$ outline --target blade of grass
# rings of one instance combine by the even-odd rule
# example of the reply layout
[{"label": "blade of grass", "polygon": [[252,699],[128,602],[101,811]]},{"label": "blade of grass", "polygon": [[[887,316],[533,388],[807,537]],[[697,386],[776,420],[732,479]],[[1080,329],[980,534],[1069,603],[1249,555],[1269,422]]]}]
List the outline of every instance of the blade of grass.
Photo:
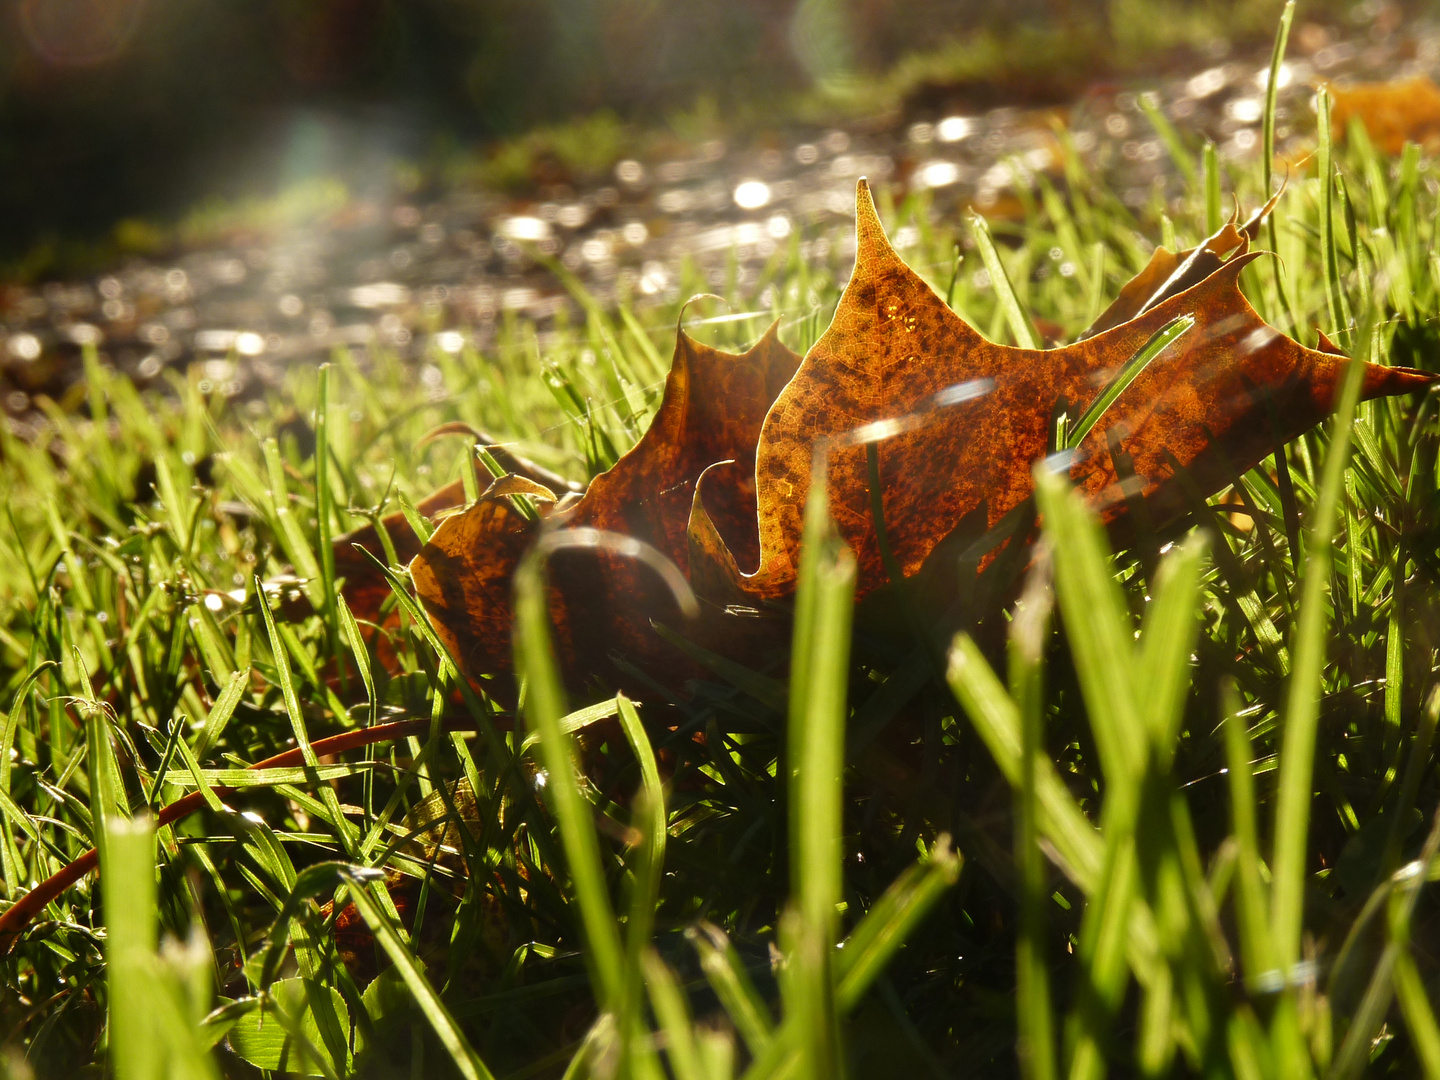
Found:
[{"label": "blade of grass", "polygon": [[1191,658],[1200,626],[1195,613],[1200,610],[1201,576],[1208,545],[1203,535],[1196,532],[1165,555],[1155,575],[1154,595],[1142,625],[1136,669],[1146,683],[1141,702],[1152,738],[1157,768],[1163,771],[1171,768],[1190,684]]},{"label": "blade of grass", "polygon": [[339,634],[340,621],[336,605],[337,594],[333,534],[335,510],[333,492],[330,485],[329,464],[331,454],[329,428],[330,398],[330,364],[322,363],[318,370],[317,400],[314,426],[316,442],[315,473],[317,537],[325,631],[330,653],[335,662],[342,696],[348,691],[348,675]]},{"label": "blade of grass", "polygon": [[725,1011],[738,1030],[753,1058],[760,1059],[767,1054],[774,1039],[773,1021],[768,1008],[754,987],[742,962],[728,938],[718,927],[702,920],[686,930],[686,936],[698,953],[702,971]]},{"label": "blade of grass", "polygon": [[[958,635],[951,649],[948,681],[1004,776],[1015,787],[1020,783],[1022,742],[1020,713],[975,642],[968,635]],[[1085,816],[1050,761],[1041,758],[1035,762],[1039,830],[1052,843],[1078,885],[1087,892],[1094,891],[1103,856],[1102,839]]]},{"label": "blade of grass", "polygon": [[1193,160],[1176,130],[1162,111],[1155,98],[1149,94],[1137,95],[1136,104],[1153,126],[1160,137],[1186,186],[1193,191],[1197,186],[1197,177]]},{"label": "blade of grass", "polygon": [[106,919],[106,972],[109,1018],[109,1065],[118,1080],[160,1080],[164,1061],[163,1048],[155,1037],[150,1003],[156,991],[153,974],[154,955],[157,943],[155,862],[155,827],[147,815],[132,819],[118,818],[105,822],[101,879]]},{"label": "blade of grass", "polygon": [[1277,970],[1270,925],[1266,913],[1266,896],[1261,874],[1256,808],[1258,804],[1253,777],[1250,740],[1241,718],[1238,697],[1232,687],[1226,687],[1224,694],[1224,723],[1233,834],[1237,842],[1236,894],[1235,907],[1239,932],[1243,974],[1247,987],[1262,988],[1284,979]]},{"label": "blade of grass", "polygon": [[624,958],[591,813],[578,787],[573,742],[560,723],[568,711],[559,673],[550,643],[547,591],[543,575],[543,552],[533,546],[516,569],[514,588],[516,670],[524,675],[527,687],[523,711],[538,739],[546,771],[545,791],[559,825],[565,855],[587,945],[586,960],[602,1007],[618,1013],[624,986]]},{"label": "blade of grass", "polygon": [[390,919],[368,893],[369,888],[363,877],[352,876],[349,896],[376,939],[394,964],[457,1070],[465,1080],[493,1080],[493,1075],[475,1051],[441,999],[421,970],[414,955],[401,939]]},{"label": "blade of grass", "polygon": [[696,1045],[689,1013],[682,990],[670,969],[652,949],[647,949],[643,956],[644,974],[654,1012],[666,1037],[666,1049],[668,1060],[677,1080],[709,1080],[708,1073],[703,1063]]},{"label": "blade of grass", "polygon": [[[1369,1062],[1371,1047],[1385,1020],[1395,992],[1394,974],[1397,961],[1409,951],[1411,919],[1421,891],[1440,852],[1440,813],[1437,813],[1418,859],[1392,875],[1388,902],[1388,940],[1375,965],[1368,986],[1337,1054],[1330,1075],[1335,1080],[1351,1080],[1361,1074]],[[1419,1025],[1422,1040],[1426,1036],[1423,1019]],[[1420,1004],[1412,998],[1412,1008]]]},{"label": "blade of grass", "polygon": [[1306,550],[1307,557],[1291,652],[1293,664],[1287,695],[1275,807],[1271,924],[1278,965],[1286,973],[1300,960],[1310,807],[1327,627],[1332,549],[1352,427],[1364,373],[1362,362],[1353,358],[1346,367]]},{"label": "blade of grass", "polygon": [[643,1025],[640,1015],[642,987],[645,976],[645,955],[650,943],[664,867],[668,821],[665,798],[653,749],[639,716],[630,700],[622,694],[616,697],[621,726],[638,763],[642,782],[633,807],[634,826],[640,835],[631,886],[631,895],[626,925],[624,998],[619,1023],[638,1031]]},{"label": "blade of grass", "polygon": [[978,214],[972,214],[969,219],[974,239],[996,295],[998,305],[1017,345],[1022,348],[1036,350],[1041,348],[1040,340],[1027,314],[1021,306],[1004,266],[986,220]]},{"label": "blade of grass", "polygon": [[1207,138],[1202,149],[1202,166],[1204,205],[1204,227],[1206,236],[1212,236],[1220,230],[1222,223],[1221,188],[1218,155],[1214,143]]},{"label": "blade of grass", "polygon": [[1334,226],[1334,212],[1335,170],[1333,156],[1331,118],[1331,96],[1327,87],[1321,86],[1317,92],[1316,101],[1318,144],[1316,153],[1317,171],[1320,180],[1319,231],[1320,251],[1324,275],[1326,308],[1329,323],[1337,343],[1344,348],[1351,344],[1339,274],[1339,261]]},{"label": "blade of grass", "polygon": [[278,444],[274,438],[268,438],[261,444],[268,474],[270,503],[278,526],[275,534],[297,574],[306,580],[306,595],[317,610],[325,607],[321,584],[322,578],[320,568],[308,540],[291,510],[283,463]]},{"label": "blade of grass", "polygon": [[1440,1080],[1440,1031],[1422,978],[1409,952],[1402,952],[1396,958],[1392,977],[1396,993],[1416,1054],[1420,1061],[1427,1080]]},{"label": "blade of grass", "polygon": [[1121,368],[1066,434],[1061,450],[1078,447],[1094,427],[1118,398],[1145,369],[1167,348],[1192,328],[1195,322],[1195,316],[1187,314],[1179,316],[1157,331]]},{"label": "blade of grass", "polygon": [[1019,871],[1020,909],[1016,953],[1017,1048],[1021,1075],[1028,1080],[1052,1080],[1057,1075],[1048,969],[1044,953],[1045,908],[1048,898],[1038,827],[1039,809],[1036,788],[1037,764],[1043,752],[1044,652],[1049,633],[1053,599],[1050,587],[1050,553],[1043,548],[1034,564],[1011,625],[1009,644],[1010,692],[1018,707],[1021,728],[1020,781],[1015,790],[1015,862]]},{"label": "blade of grass", "polygon": [[[254,581],[256,601],[267,631],[284,704],[298,748],[307,767],[317,770],[319,761],[311,745],[304,715],[296,691],[285,644],[281,640],[274,617],[264,593],[261,581],[256,577]],[[329,816],[329,823],[347,853],[353,853],[356,839],[353,828],[343,815],[336,792],[327,784],[321,786],[321,794]]]},{"label": "blade of grass", "polygon": [[248,670],[235,672],[216,699],[206,719],[205,724],[193,748],[194,756],[201,761],[219,739],[241,700],[252,676]]},{"label": "blade of grass", "polygon": [[836,1009],[843,1015],[853,1011],[894,954],[945,893],[958,880],[963,858],[951,847],[948,836],[943,835],[936,840],[927,856],[909,868],[892,883],[861,920],[836,953],[833,965]]},{"label": "blade of grass", "polygon": [[791,948],[786,970],[787,1008],[799,1010],[794,1019],[803,1075],[836,1076],[841,1066],[830,959],[837,936],[837,907],[843,899],[843,779],[851,623],[855,580],[855,557],[830,523],[826,493],[826,472],[823,461],[816,469],[805,508],[792,644],[792,692],[789,699],[789,784],[791,872]]}]

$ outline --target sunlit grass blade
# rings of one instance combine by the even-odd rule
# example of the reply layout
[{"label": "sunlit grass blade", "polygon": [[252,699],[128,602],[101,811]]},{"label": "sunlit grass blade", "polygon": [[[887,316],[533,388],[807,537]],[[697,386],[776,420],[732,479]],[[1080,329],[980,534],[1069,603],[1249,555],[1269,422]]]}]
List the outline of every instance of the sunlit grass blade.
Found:
[{"label": "sunlit grass blade", "polygon": [[1191,659],[1200,627],[1197,613],[1201,598],[1201,575],[1208,545],[1202,534],[1193,534],[1164,557],[1157,573],[1151,602],[1142,626],[1136,670],[1145,688],[1140,705],[1146,716],[1159,768],[1168,769],[1172,761],[1191,680]]},{"label": "sunlit grass blade", "polygon": [[250,671],[235,672],[225,685],[206,718],[204,726],[193,747],[193,751],[197,759],[203,760],[210,749],[219,740],[242,698],[251,678]]},{"label": "sunlit grass blade", "polygon": [[803,1072],[817,1076],[834,1074],[841,1064],[829,958],[837,936],[837,906],[842,900],[843,780],[851,619],[855,580],[855,556],[835,532],[829,518],[824,468],[818,468],[807,499],[796,599],[791,668],[794,688],[789,699],[790,776],[788,786],[791,835],[792,947],[787,966],[787,1016],[796,1006],[802,1011],[793,1018]]},{"label": "sunlit grass blade", "polygon": [[1133,738],[1141,726],[1130,677],[1134,654],[1133,637],[1119,587],[1110,572],[1107,546],[1095,517],[1071,489],[1069,483],[1042,463],[1035,470],[1037,500],[1053,553],[1057,594],[1103,767],[1120,792],[1130,788],[1136,779],[1145,747]]},{"label": "sunlit grass blade", "polygon": [[653,1009],[666,1038],[666,1055],[676,1080],[708,1080],[708,1075],[696,1044],[690,1016],[681,987],[665,963],[652,949],[643,956],[644,975]]},{"label": "sunlit grass blade", "polygon": [[1015,862],[1018,870],[1020,893],[1019,933],[1016,948],[1017,1049],[1021,1074],[1028,1080],[1052,1080],[1056,1075],[1055,1037],[1044,942],[1046,891],[1044,858],[1039,845],[1039,807],[1036,785],[1038,763],[1043,755],[1044,655],[1049,636],[1053,599],[1050,587],[1050,551],[1044,548],[1035,562],[1010,627],[1009,654],[1010,693],[1018,708],[1021,730],[1020,779],[1015,792]]},{"label": "sunlit grass blade", "polygon": [[1261,876],[1259,842],[1256,815],[1257,801],[1251,761],[1252,750],[1233,689],[1225,693],[1225,739],[1231,807],[1231,826],[1238,845],[1236,876],[1236,907],[1243,975],[1249,985],[1257,987],[1271,983],[1277,975],[1265,891]]},{"label": "sunlit grass blade", "polygon": [[1176,130],[1165,115],[1154,97],[1148,94],[1142,94],[1137,97],[1137,105],[1154,127],[1161,140],[1165,145],[1171,159],[1185,184],[1193,190],[1197,185],[1197,178],[1193,160]]},{"label": "sunlit grass blade", "polygon": [[157,1039],[149,1002],[156,993],[154,965],[157,945],[155,859],[155,831],[153,821],[144,816],[133,819],[119,818],[106,822],[106,842],[101,849],[101,878],[107,916],[106,939],[106,973],[109,1014],[109,1063],[118,1080],[160,1080],[164,1064],[164,1047]]},{"label": "sunlit grass blade", "polygon": [[[254,582],[256,601],[266,628],[284,704],[299,749],[307,767],[314,769],[320,765],[311,745],[305,718],[297,695],[288,657],[288,650],[282,640],[261,583],[258,578]],[[321,794],[328,812],[329,823],[348,852],[354,842],[353,828],[344,817],[335,791],[327,784],[321,786]]]},{"label": "sunlit grass blade", "polygon": [[269,483],[269,502],[277,524],[277,537],[297,574],[306,580],[306,592],[316,608],[324,608],[324,598],[320,595],[322,575],[312,548],[291,508],[284,466],[278,444],[273,438],[264,440],[262,445]]},{"label": "sunlit grass blade", "polygon": [[989,277],[1000,309],[1017,345],[1022,348],[1037,350],[1042,346],[1028,314],[1021,305],[1006,271],[986,220],[977,214],[971,216],[969,220],[974,239]]},{"label": "sunlit grass blade", "polygon": [[1413,959],[1408,952],[1402,952],[1396,959],[1392,976],[1396,994],[1414,1047],[1428,1080],[1440,1080],[1440,1031],[1426,987]]},{"label": "sunlit grass blade", "polygon": [[1202,149],[1202,181],[1204,200],[1204,229],[1207,236],[1214,235],[1222,227],[1221,188],[1218,154],[1214,143],[1207,140]]},{"label": "sunlit grass blade", "polygon": [[702,972],[753,1056],[758,1059],[765,1055],[773,1040],[773,1019],[767,1006],[756,990],[742,961],[724,932],[717,927],[703,921],[687,930],[686,936],[699,955]]},{"label": "sunlit grass blade", "polygon": [[577,784],[573,743],[559,723],[568,710],[549,638],[549,618],[542,558],[533,548],[521,565],[515,577],[515,631],[516,667],[527,678],[526,717],[537,735],[546,770],[545,790],[556,816],[588,947],[587,959],[599,998],[611,1010],[618,1008],[623,992],[623,952],[601,861],[599,844],[589,810]]},{"label": "sunlit grass blade", "polygon": [[1316,153],[1316,167],[1320,182],[1319,219],[1319,243],[1325,283],[1325,299],[1329,325],[1337,343],[1343,347],[1351,344],[1348,322],[1340,278],[1338,250],[1334,227],[1335,170],[1333,156],[1331,114],[1331,94],[1327,87],[1321,85],[1316,94],[1318,145]]},{"label": "sunlit grass blade", "polygon": [[1067,431],[1063,445],[1057,449],[1067,449],[1079,446],[1118,398],[1149,365],[1167,348],[1187,332],[1195,323],[1194,315],[1180,315],[1156,332],[1122,367],[1075,423]]},{"label": "sunlit grass blade", "polygon": [[1332,435],[1310,528],[1302,592],[1291,651],[1293,663],[1285,709],[1285,726],[1279,761],[1279,777],[1275,808],[1271,921],[1277,962],[1286,972],[1300,959],[1308,846],[1307,840],[1327,627],[1329,623],[1330,566],[1340,498],[1350,443],[1350,434],[1365,370],[1358,358],[1346,364]]},{"label": "sunlit grass blade", "polygon": [[[1429,878],[1440,850],[1440,813],[1437,814],[1418,858],[1393,876],[1386,903],[1387,911],[1388,940],[1373,968],[1368,986],[1354,1014],[1338,1052],[1330,1075],[1338,1080],[1349,1080],[1360,1075],[1368,1062],[1370,1048],[1386,1019],[1396,990],[1395,971],[1397,961],[1410,950],[1411,921],[1422,888]],[[1418,1010],[1421,1041],[1426,1038],[1424,1018],[1419,1011],[1420,1003],[1412,997],[1410,1007]]]},{"label": "sunlit grass blade", "polygon": [[836,1008],[842,1014],[848,1014],[857,1006],[870,986],[911,932],[931,911],[935,905],[958,878],[962,862],[961,856],[951,848],[948,837],[942,835],[936,842],[927,856],[896,879],[845,940],[833,963]]},{"label": "sunlit grass blade", "polygon": [[[649,1077],[657,1067],[648,1040],[637,1039],[627,1000],[638,971],[633,973],[620,939],[605,878],[594,823],[578,785],[572,737],[562,728],[566,697],[549,638],[547,590],[542,566],[549,553],[560,546],[607,547],[620,555],[638,559],[654,569],[674,591],[683,611],[693,612],[697,605],[683,578],[659,552],[632,539],[591,530],[578,529],[546,533],[523,557],[515,575],[514,592],[516,668],[527,677],[525,714],[540,736],[540,749],[546,764],[546,787],[559,827],[588,949],[587,964],[601,1005],[615,1017],[621,1067]],[[657,814],[660,836],[651,837],[652,844],[663,843],[663,796],[651,812]],[[658,789],[658,772],[652,772],[645,781]],[[644,758],[649,747],[636,742],[636,754]],[[632,711],[630,715],[639,738],[644,736]],[[643,928],[636,942],[647,936]]]},{"label": "sunlit grass blade", "polygon": [[616,703],[622,729],[639,765],[641,788],[634,798],[632,827],[638,833],[626,924],[624,997],[619,1023],[639,1032],[645,949],[649,947],[664,867],[668,821],[665,798],[653,749],[641,720],[631,701],[623,695],[618,695]]},{"label": "sunlit grass blade", "polygon": [[[1002,773],[1014,787],[1021,783],[1022,730],[1018,709],[975,642],[965,634],[955,640],[950,655],[948,681]],[[1036,794],[1039,812],[1037,826],[1045,837],[1054,845],[1073,877],[1088,891],[1093,889],[1101,868],[1102,840],[1048,760],[1036,761]]]},{"label": "sunlit grass blade", "polygon": [[333,541],[336,512],[330,477],[331,446],[330,427],[330,364],[321,364],[318,370],[317,400],[314,426],[316,442],[314,479],[316,495],[316,549],[318,553],[326,637],[329,644],[329,651],[334,660],[343,694],[347,684],[348,677],[339,634],[340,621],[336,605],[338,596]]}]

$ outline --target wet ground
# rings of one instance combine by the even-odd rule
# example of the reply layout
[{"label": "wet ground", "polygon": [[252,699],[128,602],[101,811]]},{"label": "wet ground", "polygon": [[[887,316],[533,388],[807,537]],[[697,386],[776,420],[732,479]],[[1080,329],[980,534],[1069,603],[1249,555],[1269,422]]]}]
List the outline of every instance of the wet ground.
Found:
[{"label": "wet ground", "polygon": [[[681,157],[620,161],[607,181],[581,190],[557,185],[526,199],[461,188],[429,201],[351,202],[309,225],[248,241],[196,247],[167,261],[129,260],[105,274],[33,287],[0,287],[0,405],[13,431],[34,430],[40,393],[60,402],[79,380],[81,347],[94,344],[103,358],[145,386],[200,363],[201,390],[256,400],[292,363],[318,361],[335,347],[380,343],[414,359],[433,347],[457,353],[469,341],[483,349],[508,312],[546,324],[575,303],[545,260],[560,264],[603,304],[627,297],[641,311],[678,296],[681,263],[687,257],[712,286],[756,281],[767,260],[794,242],[805,259],[846,261],[856,178],[864,174],[896,195],[929,188],[933,215],[954,220],[967,205],[1002,216],[1015,206],[1014,185],[1060,168],[1053,122],[1062,117],[1087,163],[1130,205],[1147,204],[1160,184],[1173,197],[1181,190],[1170,155],[1143,105],[1153,103],[1179,129],[1213,138],[1222,160],[1242,161],[1258,154],[1267,58],[1214,57],[1214,64],[1141,86],[1097,86],[1067,109],[1036,113],[1004,108],[971,115],[960,107],[847,129],[794,130],[749,146],[703,141]],[[1388,29],[1365,40],[1335,42],[1297,27],[1278,93],[1277,144],[1282,154],[1313,141],[1313,89],[1318,80],[1389,80],[1415,75],[1440,76],[1440,23]]]}]

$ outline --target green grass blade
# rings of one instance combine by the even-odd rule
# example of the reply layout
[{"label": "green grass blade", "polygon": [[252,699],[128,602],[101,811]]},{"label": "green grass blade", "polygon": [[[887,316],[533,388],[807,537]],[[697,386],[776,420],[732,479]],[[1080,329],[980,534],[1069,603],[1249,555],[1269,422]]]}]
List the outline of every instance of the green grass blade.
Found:
[{"label": "green grass blade", "polygon": [[1192,328],[1195,322],[1194,315],[1185,314],[1177,317],[1159,330],[1125,363],[1067,433],[1064,443],[1059,449],[1068,449],[1079,446],[1116,400],[1151,363],[1167,348]]},{"label": "green grass blade", "polygon": [[400,504],[403,516],[422,544],[428,543],[433,532],[433,528],[428,521],[415,507],[403,491],[396,493],[397,500]]},{"label": "green grass blade", "polygon": [[1202,182],[1204,197],[1204,227],[1206,236],[1211,236],[1220,230],[1222,223],[1221,188],[1218,154],[1214,143],[1207,139],[1202,149]]},{"label": "green grass blade", "polygon": [[1202,569],[1208,544],[1202,534],[1194,533],[1165,556],[1156,575],[1153,598],[1142,626],[1136,672],[1145,687],[1140,695],[1159,769],[1167,770],[1173,757],[1190,685],[1192,655],[1200,626],[1196,613],[1200,610]]},{"label": "green grass blade", "polygon": [[666,1038],[666,1054],[676,1080],[710,1080],[696,1045],[690,1017],[683,992],[673,974],[652,948],[644,953],[643,959],[645,979],[653,1009]]},{"label": "green grass blade", "polygon": [[540,554],[533,548],[522,560],[515,577],[514,636],[517,669],[528,681],[524,711],[533,730],[538,734],[547,777],[545,789],[556,816],[587,943],[586,959],[602,1007],[618,1011],[624,990],[624,957],[600,855],[600,850],[590,810],[577,785],[573,741],[560,724],[568,710],[548,630],[549,610]]},{"label": "green grass blade", "polygon": [[225,685],[206,718],[204,726],[193,748],[194,756],[201,761],[220,738],[243,696],[251,677],[249,670],[234,673]]},{"label": "green grass blade", "polygon": [[[254,583],[256,601],[266,628],[285,707],[299,749],[306,765],[313,769],[318,768],[319,761],[311,745],[304,715],[296,691],[286,646],[282,640],[261,583],[257,576]],[[347,851],[352,851],[355,838],[353,828],[343,816],[336,792],[327,784],[320,789],[330,820],[330,825]]]},{"label": "green grass blade", "polygon": [[277,537],[297,574],[306,580],[306,594],[317,609],[324,608],[324,599],[321,593],[321,571],[311,546],[291,508],[284,468],[278,444],[272,437],[263,441],[262,447],[268,473],[270,502],[278,526]]},{"label": "green grass blade", "polygon": [[832,970],[836,981],[835,1006],[842,1015],[852,1011],[904,941],[958,878],[963,859],[950,845],[948,836],[941,835],[926,857],[902,873],[863,917],[836,954]]},{"label": "green grass blade", "polygon": [[[1262,124],[1262,173],[1263,197],[1268,199],[1274,192],[1275,122],[1280,75],[1294,13],[1295,0],[1288,0],[1280,15],[1268,70]],[[1276,292],[1280,299],[1280,308],[1287,319],[1292,335],[1299,335],[1299,326],[1285,281],[1285,275],[1279,258],[1273,258],[1271,262]],[[1279,253],[1277,215],[1271,214],[1265,224],[1267,244],[1272,252]]]},{"label": "green grass blade", "polygon": [[[622,693],[616,700],[621,726],[638,763],[641,776],[641,788],[634,800],[632,821],[639,835],[626,924],[625,957],[625,980],[623,1009],[618,1022],[639,1034],[641,1001],[645,951],[649,947],[664,869],[668,820],[665,796],[652,746],[634,705]],[[653,1061],[641,1067],[647,1071],[654,1071]]]},{"label": "green grass blade", "polygon": [[1427,1080],[1440,1080],[1440,1032],[1426,988],[1413,959],[1408,952],[1402,952],[1396,959],[1392,976],[1396,993],[1416,1055],[1419,1059]]},{"label": "green grass blade", "polygon": [[830,963],[838,926],[837,908],[842,899],[843,780],[851,624],[855,581],[855,557],[830,523],[826,490],[826,471],[816,467],[806,506],[796,598],[792,650],[792,692],[789,698],[789,799],[791,840],[791,908],[782,922],[789,925],[785,982],[787,1017],[794,1023],[802,1070],[810,1075],[834,1075],[840,1066],[839,1035]]},{"label": "green grass blade", "polygon": [[1040,340],[1027,314],[1021,305],[1006,271],[986,220],[978,214],[972,214],[969,219],[974,239],[996,295],[998,305],[1017,345],[1022,348],[1036,350],[1041,348]]},{"label": "green grass blade", "polygon": [[1300,958],[1310,810],[1327,627],[1333,538],[1337,527],[1339,503],[1349,451],[1351,430],[1364,374],[1363,364],[1357,359],[1347,363],[1311,527],[1301,597],[1291,651],[1293,665],[1286,700],[1284,733],[1279,760],[1279,776],[1275,810],[1271,922],[1277,962],[1287,972]]},{"label": "green grass blade", "polygon": [[[1267,74],[1262,127],[1262,188],[1264,197],[1268,198],[1274,191],[1273,168],[1275,149],[1275,121],[1280,75],[1295,8],[1295,0],[1287,0],[1279,20]],[[1267,221],[1271,250],[1277,250],[1275,238],[1275,220],[1273,216]]]},{"label": "green grass blade", "polygon": [[1318,143],[1316,154],[1317,170],[1320,181],[1319,239],[1325,286],[1325,297],[1328,322],[1336,342],[1343,347],[1351,343],[1339,273],[1339,260],[1334,225],[1335,170],[1333,156],[1331,118],[1331,97],[1328,87],[1322,86],[1317,90],[1316,103]]},{"label": "green grass blade", "polygon": [[836,906],[843,898],[841,882],[842,788],[850,632],[855,565],[853,555],[830,526],[822,471],[807,500],[797,595],[791,681],[802,690],[790,695],[789,740],[791,763],[792,890],[805,919],[824,929],[833,941]]},{"label": "green grass blade", "polygon": [[1115,787],[1112,792],[1130,787],[1137,779],[1144,750],[1133,735],[1142,729],[1129,675],[1134,659],[1133,638],[1120,589],[1110,570],[1107,545],[1097,520],[1066,480],[1041,463],[1035,470],[1037,500],[1054,556],[1056,585],[1062,614],[1104,771]]},{"label": "green grass blade", "polygon": [[390,919],[368,893],[368,887],[363,880],[353,880],[349,896],[376,939],[399,971],[419,1007],[447,1052],[455,1068],[465,1080],[493,1080],[493,1075],[471,1046],[464,1034],[420,968],[415,956],[401,939]]},{"label": "green grass blade", "polygon": [[[948,682],[1004,776],[1014,787],[1021,783],[1022,732],[1019,712],[977,645],[968,635],[958,635],[950,653]],[[1103,855],[1101,839],[1048,759],[1036,760],[1036,793],[1039,810],[1038,827],[1065,861],[1069,873],[1088,892],[1093,890],[1100,872]]]},{"label": "green grass blade", "polygon": [[1053,597],[1050,588],[1050,554],[1046,548],[1038,555],[1011,623],[1009,645],[1010,693],[1017,705],[1021,728],[1020,777],[1015,793],[1014,849],[1021,896],[1016,952],[1017,1051],[1021,1074],[1027,1080],[1053,1080],[1056,1074],[1053,1020],[1049,988],[1049,973],[1044,954],[1045,908],[1047,896],[1043,855],[1039,845],[1037,773],[1043,753],[1044,651],[1049,636]]},{"label": "green grass blade", "polygon": [[164,1054],[154,1029],[150,1002],[156,993],[154,964],[157,941],[155,859],[155,829],[152,821],[144,816],[133,819],[115,818],[105,824],[106,841],[101,848],[101,881],[106,911],[106,974],[109,1014],[109,1064],[117,1080],[158,1080],[163,1074]]},{"label": "green grass blade", "polygon": [[754,1058],[759,1059],[767,1054],[774,1040],[774,1024],[768,1008],[756,990],[738,954],[722,930],[703,920],[686,930],[686,937],[698,952],[702,972]]},{"label": "green grass blade", "polygon": [[1273,982],[1278,973],[1266,907],[1265,889],[1261,876],[1256,808],[1258,804],[1251,762],[1252,748],[1243,721],[1239,716],[1239,701],[1232,688],[1226,691],[1224,724],[1231,807],[1231,825],[1237,844],[1237,888],[1235,906],[1238,924],[1243,975],[1247,985],[1254,987]]},{"label": "green grass blade", "polygon": [[339,634],[340,620],[336,605],[338,595],[333,540],[336,513],[330,479],[330,364],[319,365],[315,425],[316,448],[314,481],[316,493],[317,549],[318,553],[326,637],[339,677],[342,695],[347,687],[348,677]]},{"label": "green grass blade", "polygon": [[[618,698],[611,698],[567,714],[561,721],[562,730],[569,734],[574,734],[602,721],[615,717],[619,711]],[[525,736],[520,745],[520,751],[524,753],[539,744],[541,738],[539,732],[532,732]]]},{"label": "green grass blade", "polygon": [[1198,185],[1194,162],[1175,128],[1165,116],[1154,98],[1148,94],[1139,94],[1136,100],[1137,105],[1154,127],[1160,137],[1186,186],[1193,190]]}]

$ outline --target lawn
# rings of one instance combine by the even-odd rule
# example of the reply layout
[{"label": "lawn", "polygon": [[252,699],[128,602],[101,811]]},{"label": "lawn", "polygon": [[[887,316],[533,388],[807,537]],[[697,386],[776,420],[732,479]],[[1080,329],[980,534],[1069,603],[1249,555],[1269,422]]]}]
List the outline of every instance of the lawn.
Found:
[{"label": "lawn", "polygon": [[[521,705],[459,673],[394,565],[382,625],[361,627],[337,594],[333,539],[381,516],[413,505],[474,466],[464,424],[582,484],[635,444],[657,406],[680,309],[604,310],[580,296],[579,317],[540,327],[512,319],[487,352],[430,350],[428,381],[380,346],[339,350],[324,367],[296,365],[262,408],[239,409],[192,372],[145,396],[89,353],[83,400],[48,403],[38,436],[0,429],[0,702],[0,866],[6,910],[98,843],[100,868],[56,893],[7,946],[0,1011],[8,1075],[225,1076],[674,1076],[678,1080],[840,1076],[1440,1076],[1440,1032],[1429,1003],[1436,974],[1436,773],[1440,425],[1434,393],[1357,404],[1358,381],[1347,380],[1334,420],[1290,443],[1168,531],[1108,536],[1061,478],[1039,472],[1040,545],[992,561],[934,625],[907,623],[895,596],[852,607],[853,562],[812,497],[790,662],[675,682],[666,670],[632,670],[633,701],[597,684],[567,696],[550,653],[541,563],[527,560],[516,584]],[[1072,341],[1162,244],[1189,248],[1222,225],[1230,189],[1249,210],[1281,179],[1257,160],[1225,164],[1183,130],[1171,142],[1180,178],[1137,211],[1098,183],[1061,130],[1059,170],[1022,186],[1019,217],[988,224],[933,220],[925,192],[878,200],[901,255],[989,339],[1015,344],[1035,326]],[[1415,147],[1383,157],[1356,127],[1333,147],[1322,101],[1315,156],[1296,162],[1242,286],[1266,321],[1313,347],[1322,328],[1355,358],[1440,370],[1440,170]],[[782,340],[802,354],[826,328],[848,273],[843,234],[805,260],[799,230],[746,287],[688,309],[693,333],[716,346],[743,348],[778,318]],[[158,811],[184,797],[196,812],[155,824]],[[682,267],[682,297],[708,286]]]}]

